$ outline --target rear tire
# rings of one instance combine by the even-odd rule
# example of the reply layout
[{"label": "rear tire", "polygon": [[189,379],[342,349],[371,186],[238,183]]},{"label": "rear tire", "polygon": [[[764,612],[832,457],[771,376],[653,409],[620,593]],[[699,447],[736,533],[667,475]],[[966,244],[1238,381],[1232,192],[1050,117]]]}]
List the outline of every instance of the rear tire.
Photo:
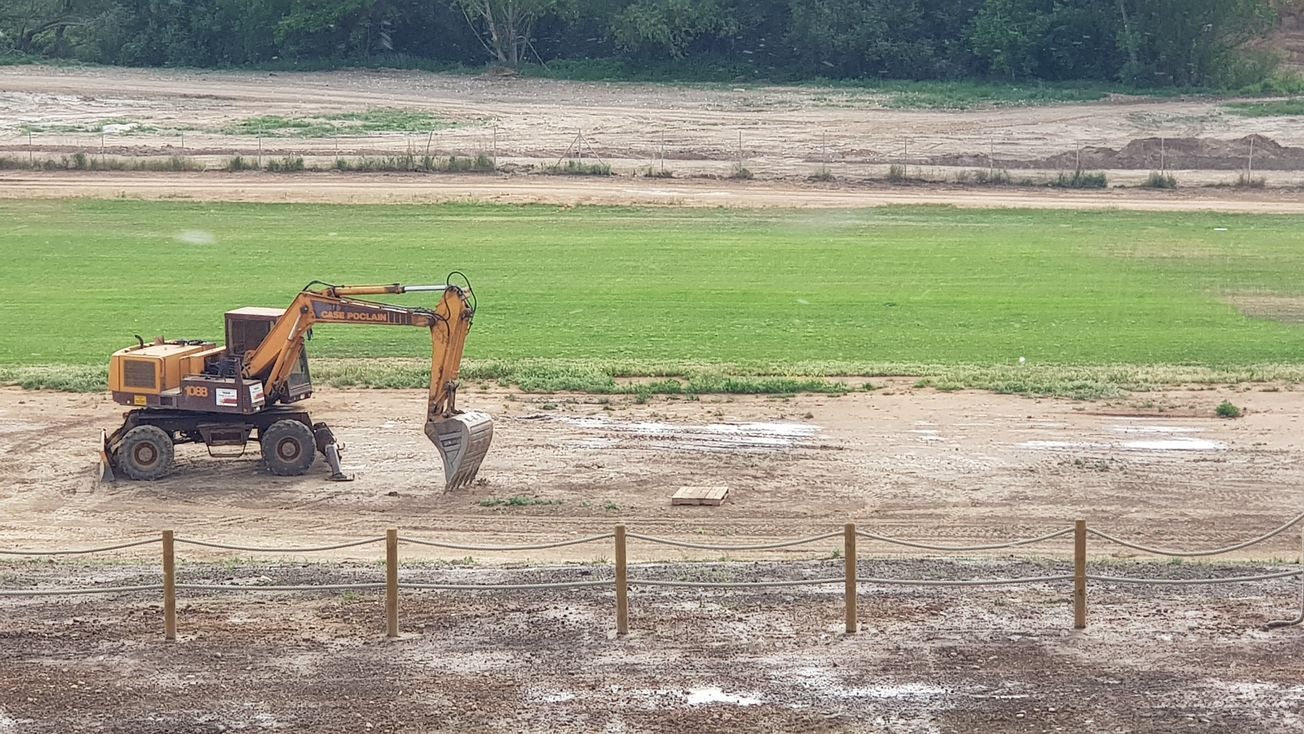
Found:
[{"label": "rear tire", "polygon": [[279,420],[260,433],[260,443],[264,462],[270,472],[279,476],[295,476],[305,474],[313,464],[316,448],[313,432],[308,426],[298,420]]},{"label": "rear tire", "polygon": [[160,428],[150,425],[134,427],[124,435],[115,454],[115,462],[127,477],[134,480],[156,480],[167,474],[172,468],[174,457],[174,446],[171,436]]}]

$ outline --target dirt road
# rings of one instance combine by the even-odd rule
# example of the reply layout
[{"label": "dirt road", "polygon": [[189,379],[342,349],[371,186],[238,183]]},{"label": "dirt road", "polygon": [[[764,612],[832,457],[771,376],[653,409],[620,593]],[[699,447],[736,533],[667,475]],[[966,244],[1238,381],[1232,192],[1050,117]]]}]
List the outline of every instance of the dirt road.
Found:
[{"label": "dirt road", "polygon": [[[0,547],[66,547],[141,535],[169,526],[191,537],[255,545],[308,544],[372,536],[396,525],[415,535],[475,544],[515,543],[602,533],[621,520],[641,532],[733,544],[822,533],[850,520],[881,533],[934,540],[967,542],[1040,535],[1085,517],[1096,528],[1166,546],[1209,548],[1257,535],[1296,515],[1304,505],[1304,449],[1298,428],[1304,416],[1304,393],[1225,390],[1150,392],[1116,403],[1088,403],[984,394],[916,391],[903,382],[871,393],[783,398],[705,396],[699,401],[538,395],[464,388],[461,401],[497,416],[496,440],[475,487],[444,494],[438,456],[420,431],[424,404],[421,392],[322,390],[313,400],[316,419],[328,421],[345,444],[344,469],[357,475],[355,483],[330,483],[321,464],[304,477],[280,478],[263,471],[255,449],[241,459],[211,459],[202,447],[179,446],[177,472],[159,482],[98,484],[93,479],[99,429],[114,426],[121,409],[102,396],[0,390],[0,472]],[[670,507],[670,495],[684,486],[723,486],[731,492],[723,507]],[[1289,533],[1244,553],[1255,558],[1287,557],[1298,553],[1298,534]],[[609,551],[583,546],[526,554],[538,560],[586,560]],[[638,546],[636,558],[713,557],[708,553]],[[1248,416],[1232,421],[1212,417],[1213,407],[1226,398],[1247,409]],[[1031,551],[1063,558],[1070,546],[1058,541]],[[831,545],[784,552],[787,557],[828,555]],[[1098,542],[1092,551],[1106,556],[1124,552]],[[893,552],[884,545],[865,552]]]},{"label": "dirt road", "polygon": [[1244,193],[1222,190],[1192,190],[1179,193],[1125,190],[1091,193],[1068,193],[1042,189],[983,190],[970,188],[925,186],[901,188],[875,187],[820,188],[780,183],[753,183],[744,185],[715,181],[663,181],[567,179],[537,176],[431,176],[396,174],[301,174],[293,176],[205,174],[55,173],[0,173],[0,198],[60,198],[75,197],[213,201],[327,203],[409,203],[468,202],[629,205],[655,205],[768,208],[773,207],[831,208],[931,204],[978,208],[1007,208],[1157,211],[1199,211],[1304,214],[1304,199],[1297,190]]}]

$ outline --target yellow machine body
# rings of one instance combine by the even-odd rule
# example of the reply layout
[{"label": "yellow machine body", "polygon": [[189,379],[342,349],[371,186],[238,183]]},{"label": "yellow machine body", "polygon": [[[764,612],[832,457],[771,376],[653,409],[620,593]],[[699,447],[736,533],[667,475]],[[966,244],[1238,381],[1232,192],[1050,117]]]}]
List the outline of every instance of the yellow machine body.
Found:
[{"label": "yellow machine body", "polygon": [[189,342],[140,345],[119,350],[112,354],[109,365],[109,389],[115,401],[121,404],[135,406],[160,406],[176,403],[166,398],[180,398],[183,378],[203,372],[208,360],[224,351],[222,347],[207,342]]}]

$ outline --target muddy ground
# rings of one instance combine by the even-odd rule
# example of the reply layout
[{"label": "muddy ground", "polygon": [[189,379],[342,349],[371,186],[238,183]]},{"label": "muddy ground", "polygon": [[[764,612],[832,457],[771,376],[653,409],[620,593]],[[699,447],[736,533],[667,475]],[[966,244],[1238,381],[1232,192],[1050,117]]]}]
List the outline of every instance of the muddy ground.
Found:
[{"label": "muddy ground", "polygon": [[[823,167],[845,182],[884,175],[889,164],[910,164],[910,174],[950,180],[958,170],[995,165],[1020,169],[1016,175],[1044,178],[1077,164],[1110,168],[1112,181],[1137,184],[1154,168],[1179,169],[1182,185],[1228,183],[1250,163],[1248,136],[1259,136],[1255,170],[1273,185],[1298,185],[1304,165],[1304,121],[1297,117],[1248,118],[1230,114],[1218,99],[1151,99],[1120,96],[1097,103],[952,111],[889,109],[882,93],[856,88],[588,83],[489,76],[445,75],[411,71],[360,71],[317,73],[222,72],[21,66],[0,69],[0,154],[19,157],[30,154],[192,155],[217,168],[232,155],[305,156],[310,164],[329,166],[338,155],[496,154],[500,166],[537,168],[576,155],[576,142],[582,139],[585,159],[601,158],[625,175],[645,167],[666,168],[677,176],[726,175],[740,162],[758,178],[802,181]],[[449,125],[428,133],[382,133],[325,138],[263,137],[227,134],[234,123],[264,114],[299,118],[393,107],[430,112]]]},{"label": "muddy ground", "polygon": [[[863,587],[858,635],[843,634],[841,588],[696,591],[633,586],[630,636],[614,636],[614,601],[610,590],[498,592],[402,592],[399,640],[383,639],[383,605],[377,593],[180,592],[178,643],[164,643],[158,593],[0,602],[0,732],[436,731],[441,732],[1292,732],[1300,730],[1304,693],[1299,627],[1263,630],[1264,621],[1295,616],[1299,607],[1296,581],[1276,581],[1233,586],[1166,588],[1093,584],[1088,630],[1073,632],[1066,584],[986,589]],[[181,581],[234,585],[366,582],[382,575],[378,566],[280,565],[245,561],[238,564],[181,564]],[[59,563],[0,565],[5,587],[158,582],[156,565]],[[669,564],[631,570],[634,578],[751,580],[838,575],[837,561],[795,564]],[[1061,572],[1064,568],[1009,560],[959,563],[915,560],[863,562],[861,572],[894,577],[987,578]],[[514,582],[606,577],[610,568],[574,566],[515,571],[472,568],[405,568],[404,581]],[[1255,572],[1264,568],[1127,564],[1128,574],[1185,577]]]},{"label": "muddy ground", "polygon": [[[1041,535],[1084,518],[1095,528],[1161,545],[1208,548],[1259,535],[1304,509],[1304,447],[1299,428],[1304,415],[1304,394],[1269,385],[1147,392],[1109,403],[914,389],[906,379],[841,396],[704,396],[699,400],[656,398],[642,405],[632,396],[531,395],[467,385],[460,402],[496,416],[495,441],[474,487],[445,493],[439,457],[422,432],[425,396],[421,391],[322,390],[310,401],[315,419],[328,421],[345,444],[344,467],[357,481],[329,483],[323,461],[302,477],[273,477],[262,467],[255,444],[242,459],[211,458],[202,446],[179,446],[177,471],[160,481],[101,484],[94,479],[100,428],[114,429],[123,409],[99,394],[69,394],[0,389],[0,547],[66,547],[139,536],[167,526],[194,538],[255,545],[324,543],[375,535],[387,528],[471,544],[535,542],[604,532],[620,521],[638,532],[732,543],[803,536],[838,528],[849,520],[880,533],[959,543]],[[725,487],[730,497],[721,507],[671,507],[671,494],[688,486]],[[1299,550],[1297,531],[1245,552],[1251,558],[1295,557]],[[526,554],[536,560],[591,560],[610,551],[582,546]],[[630,551],[637,560],[719,557],[641,544]],[[1213,408],[1225,399],[1245,408],[1248,415],[1233,421],[1214,417]],[[778,554],[787,558],[828,553],[836,543]],[[1034,552],[1062,556],[1070,546],[1057,540]],[[1126,555],[1123,549],[1093,542],[1093,554]]]}]

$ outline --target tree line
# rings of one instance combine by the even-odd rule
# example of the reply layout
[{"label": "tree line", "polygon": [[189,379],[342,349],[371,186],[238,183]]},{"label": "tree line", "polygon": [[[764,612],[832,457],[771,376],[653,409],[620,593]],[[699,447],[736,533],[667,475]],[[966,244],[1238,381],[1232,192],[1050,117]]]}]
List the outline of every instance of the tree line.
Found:
[{"label": "tree line", "polygon": [[1270,53],[1247,51],[1246,44],[1272,30],[1281,12],[1302,0],[1,0],[0,5],[0,51],[118,65],[222,67],[296,63],[323,66],[391,62],[436,65],[591,63],[621,75],[648,69],[676,69],[690,76],[705,71],[730,78],[1101,80],[1148,86],[1242,86],[1271,75],[1275,61]]}]

